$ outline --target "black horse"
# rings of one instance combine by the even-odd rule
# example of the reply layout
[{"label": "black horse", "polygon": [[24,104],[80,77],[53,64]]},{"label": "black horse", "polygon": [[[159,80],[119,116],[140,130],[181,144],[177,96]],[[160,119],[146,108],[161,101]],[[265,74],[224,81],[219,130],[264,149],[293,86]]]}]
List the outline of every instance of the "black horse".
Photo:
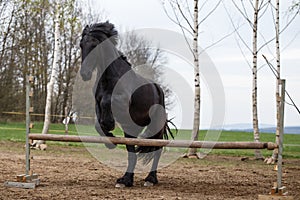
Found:
[{"label": "black horse", "polygon": [[[173,137],[167,124],[168,122],[166,116],[164,94],[160,86],[153,82],[144,78],[133,71],[125,56],[116,49],[118,34],[114,27],[114,25],[108,22],[89,25],[85,27],[82,33],[80,44],[82,52],[82,64],[80,72],[81,76],[84,81],[90,80],[94,69],[97,68],[97,79],[93,89],[95,98],[95,106],[97,118],[96,125],[96,129],[99,134],[103,136],[114,137],[111,132],[115,126],[115,122],[119,123],[124,132],[125,137],[132,138],[140,137],[144,138],[159,139],[168,138],[168,133]],[[156,174],[159,160],[161,155],[162,148],[161,147],[125,145],[128,152],[128,165],[127,170],[123,177],[117,179],[116,187],[128,187],[133,186],[134,171],[138,155],[143,158],[144,164],[153,161],[150,173],[145,179],[145,186],[153,185],[158,183]],[[116,144],[105,144],[109,148],[115,148]]]}]

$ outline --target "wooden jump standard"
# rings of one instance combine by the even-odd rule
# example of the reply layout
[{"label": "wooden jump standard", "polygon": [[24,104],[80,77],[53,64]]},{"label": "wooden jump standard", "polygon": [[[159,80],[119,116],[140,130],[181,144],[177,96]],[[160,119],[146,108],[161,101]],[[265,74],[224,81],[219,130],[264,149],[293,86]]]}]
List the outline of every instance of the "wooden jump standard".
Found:
[{"label": "wooden jump standard", "polygon": [[174,147],[186,148],[188,147],[193,148],[197,148],[230,149],[265,149],[272,150],[278,147],[277,144],[270,142],[220,142],[200,141],[178,140],[141,139],[117,137],[111,137],[89,136],[79,136],[67,135],[45,134],[29,134],[29,139],[36,140],[54,141],[69,142],[75,142],[98,143],[103,143],[124,144],[128,145],[149,146],[161,146]]}]

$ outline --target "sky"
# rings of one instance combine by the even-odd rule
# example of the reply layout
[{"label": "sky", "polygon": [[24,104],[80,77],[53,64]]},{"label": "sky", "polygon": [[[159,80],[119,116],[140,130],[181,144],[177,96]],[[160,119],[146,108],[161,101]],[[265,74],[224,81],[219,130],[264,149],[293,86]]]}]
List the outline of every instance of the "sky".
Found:
[{"label": "sky", "polygon": [[[205,50],[200,64],[201,82],[201,128],[208,128],[213,126],[220,125],[252,123],[252,106],[251,101],[252,79],[251,65],[252,54],[243,44],[241,39],[233,32],[234,28],[226,11],[227,10],[244,41],[251,47],[252,32],[249,26],[229,0],[221,4],[213,14],[200,25],[199,44],[201,48]],[[144,35],[165,50],[168,57],[168,62],[165,67],[165,80],[176,93],[175,107],[169,113],[169,117],[175,117],[176,125],[180,128],[192,129],[193,115],[193,70],[192,61],[189,56],[185,56],[185,51],[189,52],[180,28],[169,19],[163,9],[161,0],[132,0],[128,1],[116,0],[96,0],[92,9],[104,11],[104,18],[114,24],[121,33],[127,30],[134,30]],[[281,75],[286,81],[286,88],[296,104],[300,107],[300,95],[298,87],[300,86],[300,14],[281,35]],[[259,67],[258,76],[258,115],[260,124],[276,125],[275,87],[275,78],[271,71],[262,58],[262,53],[274,63],[275,42],[271,42],[268,46],[262,49],[258,55],[258,63]],[[271,9],[268,8],[259,25],[261,35],[259,37],[259,46],[274,36],[274,27]],[[294,107],[285,103],[285,126],[300,126],[300,116]],[[287,14],[288,7],[292,1],[281,1],[281,26],[284,27],[291,15]],[[200,13],[201,20],[218,1],[214,0],[206,3]],[[211,79],[205,71],[208,67],[213,70],[215,79]],[[206,48],[227,35],[225,39],[210,48]],[[217,88],[219,79],[222,85],[222,91]],[[170,37],[164,35],[163,33],[169,33]],[[163,43],[170,40],[167,46]],[[241,53],[241,48],[244,54]]]}]

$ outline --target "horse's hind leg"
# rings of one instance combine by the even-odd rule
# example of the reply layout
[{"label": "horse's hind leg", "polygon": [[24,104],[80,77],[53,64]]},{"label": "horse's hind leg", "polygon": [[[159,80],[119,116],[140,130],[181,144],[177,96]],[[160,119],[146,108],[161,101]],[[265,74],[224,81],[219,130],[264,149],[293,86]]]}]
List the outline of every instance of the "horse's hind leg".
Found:
[{"label": "horse's hind leg", "polygon": [[[129,187],[133,186],[134,178],[134,171],[137,161],[137,157],[135,147],[134,145],[126,145],[126,147],[128,154],[128,166],[126,172],[121,178],[117,179],[116,187]],[[125,137],[129,137],[129,136],[125,134]]]},{"label": "horse's hind leg", "polygon": [[[150,112],[151,120],[151,122],[143,134],[142,137],[154,139],[163,139],[163,137],[165,129],[166,115],[165,111],[162,106],[157,106],[156,108],[152,108],[152,112]],[[151,152],[148,153],[154,154],[153,157],[153,161],[152,165],[151,170],[145,180],[144,186],[153,186],[153,185],[158,183],[157,174],[157,170],[160,157],[161,157],[162,149],[161,147],[153,147]]]},{"label": "horse's hind leg", "polygon": [[159,160],[161,156],[162,148],[159,148],[159,149],[152,153],[154,153],[153,161],[152,165],[151,170],[148,175],[145,179],[144,187],[145,186],[153,186],[153,185],[158,183],[157,175],[157,171]]}]

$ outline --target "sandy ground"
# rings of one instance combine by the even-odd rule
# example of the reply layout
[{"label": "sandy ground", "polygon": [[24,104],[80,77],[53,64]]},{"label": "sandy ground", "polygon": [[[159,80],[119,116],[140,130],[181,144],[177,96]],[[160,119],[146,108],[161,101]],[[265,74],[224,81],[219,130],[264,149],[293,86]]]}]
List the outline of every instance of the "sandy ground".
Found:
[{"label": "sandy ground", "polygon": [[[179,159],[175,163],[158,171],[159,184],[147,188],[143,186],[143,179],[147,174],[137,174],[135,178],[135,184],[133,187],[120,189],[115,187],[115,182],[123,173],[102,164],[90,155],[85,148],[68,146],[49,146],[47,151],[32,151],[33,158],[31,162],[33,171],[38,174],[41,180],[41,185],[34,189],[26,189],[10,188],[4,187],[4,182],[10,180],[15,180],[16,175],[24,173],[24,151],[23,144],[19,143],[5,142],[0,142],[0,167],[1,171],[0,182],[0,199],[33,199],[49,200],[56,199],[205,199],[218,199],[222,200],[227,199],[257,199],[259,194],[268,194],[273,184],[276,180],[276,171],[273,170],[274,166],[268,166],[259,161],[250,160],[242,161],[240,157],[236,157],[209,155],[205,158],[200,160],[190,159]],[[300,199],[300,160],[294,159],[284,159],[284,169],[283,180],[289,194],[296,199]]]}]

